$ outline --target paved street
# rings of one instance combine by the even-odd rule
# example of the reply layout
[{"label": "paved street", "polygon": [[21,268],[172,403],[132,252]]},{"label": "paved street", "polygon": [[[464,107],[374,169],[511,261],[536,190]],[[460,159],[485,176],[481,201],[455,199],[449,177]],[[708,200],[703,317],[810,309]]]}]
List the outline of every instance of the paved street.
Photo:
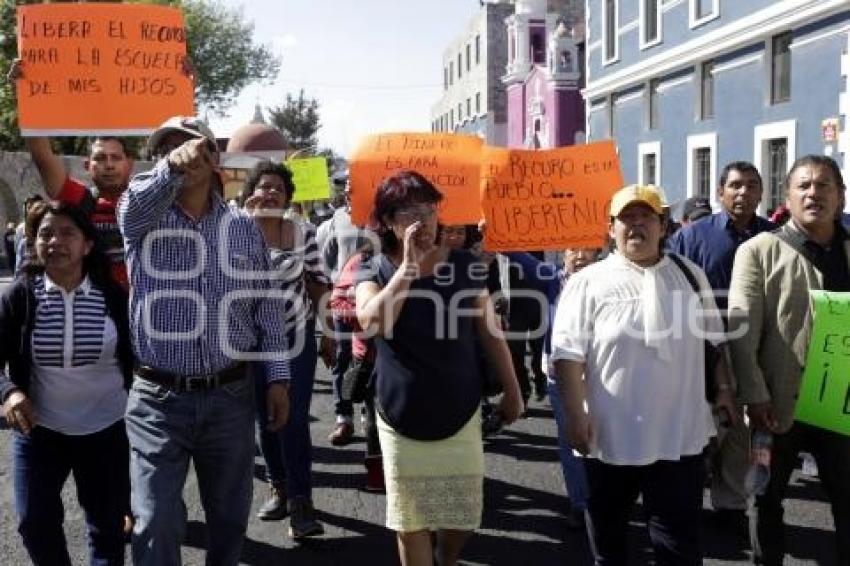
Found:
[{"label": "paved street", "polygon": [[[567,506],[557,459],[555,432],[550,410],[545,403],[532,403],[529,416],[487,444],[486,509],[482,528],[471,541],[464,555],[465,564],[486,565],[580,565],[589,563],[584,534],[568,532],[560,514]],[[328,371],[322,368],[317,375],[313,405],[314,473],[314,499],[326,528],[325,536],[298,547],[284,534],[288,522],[265,523],[252,519],[242,557],[245,565],[285,564],[289,566],[361,565],[378,566],[397,564],[394,536],[383,527],[384,497],[361,491],[365,476],[362,461],[365,444],[361,435],[354,444],[341,449],[330,447],[325,437],[332,423],[331,388]],[[795,476],[787,509],[789,545],[793,557],[786,563],[831,565],[831,519],[816,479]],[[9,431],[0,432],[0,562],[12,565],[28,563],[15,528],[12,498]],[[185,488],[189,517],[188,537],[184,549],[185,564],[202,564],[205,544],[202,514],[193,477]],[[706,513],[707,565],[747,564],[747,553],[736,549],[726,535],[713,528]],[[85,563],[84,520],[74,498],[73,483],[70,479],[66,488],[66,530],[76,565]],[[634,519],[633,542],[637,556],[646,555],[647,539],[638,528],[642,523],[638,513]],[[264,483],[255,481],[254,511],[262,502],[267,492]],[[263,469],[259,457],[256,466],[258,477]]]}]

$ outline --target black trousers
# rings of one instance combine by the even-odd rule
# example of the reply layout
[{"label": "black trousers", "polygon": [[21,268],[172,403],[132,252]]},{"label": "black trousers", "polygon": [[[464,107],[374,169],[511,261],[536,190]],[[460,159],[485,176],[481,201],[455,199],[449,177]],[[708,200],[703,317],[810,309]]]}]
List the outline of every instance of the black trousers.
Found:
[{"label": "black trousers", "polygon": [[595,562],[598,566],[625,566],[634,562],[628,559],[628,525],[638,495],[642,495],[646,519],[656,564],[660,566],[673,565],[681,566],[702,564],[702,551],[700,518],[704,477],[705,472],[702,454],[682,457],[679,461],[657,461],[651,464],[639,466],[611,465],[589,457],[584,460],[589,489],[587,529]]},{"label": "black trousers", "polygon": [[782,566],[785,549],[783,517],[784,513],[783,502],[790,477],[799,460],[798,456],[801,451],[812,453],[817,463],[819,477],[831,503],[836,532],[837,558],[835,564],[850,565],[850,437],[801,423],[796,421],[787,433],[774,435],[771,465],[771,478],[764,495],[756,498],[756,511],[751,528],[755,562],[771,566]]}]

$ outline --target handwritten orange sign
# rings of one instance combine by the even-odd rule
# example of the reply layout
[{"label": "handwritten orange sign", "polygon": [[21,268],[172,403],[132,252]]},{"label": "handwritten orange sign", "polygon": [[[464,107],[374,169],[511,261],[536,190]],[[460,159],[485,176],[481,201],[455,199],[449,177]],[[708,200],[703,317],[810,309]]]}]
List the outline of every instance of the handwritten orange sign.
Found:
[{"label": "handwritten orange sign", "polygon": [[54,3],[21,6],[17,7],[17,36],[22,75],[17,84],[19,123],[23,135],[82,135],[94,133],[124,135],[145,135],[172,115],[194,115],[193,82],[182,71],[186,53],[186,33],[182,15],[178,9],[140,4]]},{"label": "handwritten orange sign", "polygon": [[440,221],[446,225],[477,223],[481,217],[480,200],[480,165],[482,140],[476,136],[427,133],[389,133],[369,136],[363,141],[354,155],[350,167],[350,174],[352,209],[352,222],[360,226],[368,223],[377,189],[383,179],[400,170],[414,170],[430,180],[444,197],[439,210]]},{"label": "handwritten orange sign", "polygon": [[486,249],[494,251],[562,250],[568,247],[601,247],[605,244],[608,224],[608,209],[612,195],[624,185],[614,142],[607,141],[597,143],[546,150],[513,150],[486,146],[483,151],[482,169],[481,200],[487,227],[484,244]]}]

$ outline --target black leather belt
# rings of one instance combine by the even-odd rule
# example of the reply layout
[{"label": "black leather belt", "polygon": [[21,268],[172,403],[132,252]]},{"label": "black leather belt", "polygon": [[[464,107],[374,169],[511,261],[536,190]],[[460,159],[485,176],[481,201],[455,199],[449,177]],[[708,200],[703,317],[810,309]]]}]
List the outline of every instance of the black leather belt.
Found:
[{"label": "black leather belt", "polygon": [[215,373],[196,375],[184,375],[163,371],[147,366],[137,366],[135,372],[139,377],[178,393],[214,389],[245,378],[247,374],[247,365],[243,362],[229,367]]}]

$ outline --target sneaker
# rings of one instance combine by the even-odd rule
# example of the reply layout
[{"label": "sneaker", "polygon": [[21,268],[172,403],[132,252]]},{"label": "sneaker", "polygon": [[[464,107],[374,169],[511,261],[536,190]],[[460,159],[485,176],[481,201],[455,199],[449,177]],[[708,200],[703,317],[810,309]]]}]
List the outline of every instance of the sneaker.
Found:
[{"label": "sneaker", "polygon": [[286,497],[282,487],[272,484],[270,487],[270,498],[262,505],[258,511],[257,516],[260,520],[269,521],[274,521],[281,520],[286,517],[287,513]]},{"label": "sneaker", "polygon": [[365,491],[375,493],[385,493],[385,485],[382,461],[382,456],[378,455],[366,456],[365,461],[365,465],[367,472]]},{"label": "sneaker", "polygon": [[304,497],[295,497],[289,504],[290,519],[289,534],[290,538],[297,539],[324,534],[324,529],[322,525],[315,517],[315,511],[311,500]]},{"label": "sneaker", "polygon": [[352,423],[348,421],[343,421],[341,422],[337,422],[334,429],[327,438],[333,446],[344,446],[351,443],[354,435],[354,428]]}]

